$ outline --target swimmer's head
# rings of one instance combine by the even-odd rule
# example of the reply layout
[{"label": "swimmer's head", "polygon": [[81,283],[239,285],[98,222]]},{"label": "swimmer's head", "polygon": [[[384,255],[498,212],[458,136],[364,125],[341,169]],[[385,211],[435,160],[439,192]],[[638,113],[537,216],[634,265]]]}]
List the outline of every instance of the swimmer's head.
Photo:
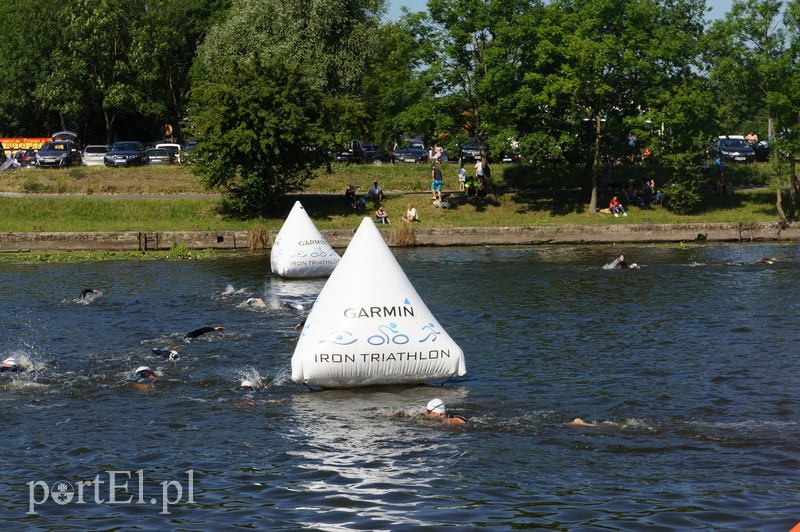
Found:
[{"label": "swimmer's head", "polygon": [[174,350],[170,350],[168,355],[168,359],[171,361],[178,361],[180,360],[180,356],[178,352]]},{"label": "swimmer's head", "polygon": [[139,366],[134,372],[134,379],[139,380],[159,380],[155,372],[146,366]]},{"label": "swimmer's head", "polygon": [[92,299],[101,296],[102,292],[96,289],[87,288],[82,290],[79,297],[82,299]]},{"label": "swimmer's head", "polygon": [[18,369],[18,366],[16,360],[12,357],[8,357],[0,363],[0,367],[4,370],[13,370]]},{"label": "swimmer's head", "polygon": [[440,399],[436,398],[429,401],[426,408],[428,413],[439,414],[445,414],[446,410],[444,402]]},{"label": "swimmer's head", "polygon": [[253,392],[257,391],[258,385],[257,387],[256,383],[249,379],[245,379],[241,382],[240,386],[241,388],[246,389]]}]

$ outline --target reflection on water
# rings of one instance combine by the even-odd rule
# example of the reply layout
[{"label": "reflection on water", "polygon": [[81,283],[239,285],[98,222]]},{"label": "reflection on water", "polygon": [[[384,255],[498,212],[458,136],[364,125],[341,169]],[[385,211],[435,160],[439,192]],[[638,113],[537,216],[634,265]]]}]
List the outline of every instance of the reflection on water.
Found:
[{"label": "reflection on water", "polygon": [[[5,289],[0,308],[7,321],[0,342],[0,358],[14,356],[27,371],[0,375],[4,452],[0,454],[0,514],[4,529],[95,527],[99,518],[108,527],[227,529],[232,527],[394,530],[462,526],[493,528],[787,530],[800,519],[796,478],[799,398],[796,373],[798,249],[794,246],[718,246],[456,248],[396,250],[397,259],[440,323],[466,352],[468,375],[440,386],[391,387],[313,392],[288,380],[290,361],[298,333],[293,326],[308,312],[325,281],[286,281],[269,274],[269,256],[239,256],[199,261],[3,264],[0,279]],[[144,471],[147,497],[158,497],[159,482],[182,478],[190,468],[195,472],[195,504],[177,504],[168,516],[152,505],[42,504],[37,516],[28,516],[28,481],[82,481],[111,470]],[[453,430],[424,417],[425,404],[435,396],[470,422]],[[155,369],[162,379],[143,390],[132,386],[131,371],[143,364]],[[643,268],[635,271],[606,271],[601,266],[620,253]],[[184,333],[209,324],[226,329],[185,343]],[[76,299],[84,286],[97,287],[104,295],[88,304]],[[176,349],[181,359],[172,361],[153,353],[153,348]],[[564,426],[576,416],[597,423],[594,427]],[[380,291],[380,282],[366,280],[356,289]],[[244,379],[260,383],[255,391],[239,386]],[[773,265],[753,264],[765,256],[779,258]],[[263,308],[243,303],[253,297],[264,299]]]}]

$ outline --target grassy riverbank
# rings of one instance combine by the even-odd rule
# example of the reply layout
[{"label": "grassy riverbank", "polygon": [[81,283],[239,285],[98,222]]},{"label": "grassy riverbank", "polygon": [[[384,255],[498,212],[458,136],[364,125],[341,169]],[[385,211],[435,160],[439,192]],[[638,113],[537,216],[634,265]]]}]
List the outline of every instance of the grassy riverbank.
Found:
[{"label": "grassy riverbank", "polygon": [[[0,231],[20,232],[39,231],[129,231],[246,230],[256,225],[278,230],[295,200],[299,198],[320,228],[354,228],[363,216],[372,214],[372,206],[356,212],[344,205],[342,194],[347,183],[357,184],[359,193],[365,192],[373,180],[378,180],[388,193],[385,204],[392,221],[398,224],[408,202],[416,205],[424,225],[460,227],[479,226],[523,226],[714,222],[776,221],[775,192],[767,189],[739,189],[723,198],[706,195],[702,211],[692,216],[678,216],[659,206],[631,207],[627,218],[615,218],[609,215],[590,216],[585,212],[590,196],[574,187],[579,176],[566,176],[559,185],[534,192],[518,191],[544,185],[536,176],[526,175],[524,167],[509,165],[493,165],[497,190],[504,190],[497,200],[468,198],[455,191],[457,165],[444,166],[446,195],[451,203],[451,209],[438,209],[431,204],[429,188],[429,168],[425,165],[334,165],[332,174],[322,174],[309,185],[302,195],[287,197],[272,219],[234,220],[223,217],[218,211],[219,197],[204,189],[189,167],[157,167],[108,169],[103,167],[59,170],[21,169],[0,174],[0,192],[17,193],[24,196],[0,197],[0,208],[3,213]],[[766,167],[734,168],[731,180],[765,183]],[[637,179],[644,173],[640,167],[632,167],[616,176],[618,180]],[[603,191],[598,204],[606,206],[609,192]]]}]

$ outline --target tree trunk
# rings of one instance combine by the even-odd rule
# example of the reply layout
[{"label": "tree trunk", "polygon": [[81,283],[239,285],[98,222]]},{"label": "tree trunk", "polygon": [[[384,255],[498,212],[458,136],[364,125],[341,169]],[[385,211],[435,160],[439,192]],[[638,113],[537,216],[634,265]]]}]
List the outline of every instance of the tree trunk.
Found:
[{"label": "tree trunk", "polygon": [[777,188],[776,199],[776,209],[779,215],[781,222],[786,223],[787,219],[782,207],[782,186],[779,185]]},{"label": "tree trunk", "polygon": [[595,132],[594,153],[592,169],[592,189],[591,198],[589,206],[589,214],[593,215],[597,214],[598,188],[598,173],[600,165],[600,154],[601,132],[602,117],[598,112],[595,116]]},{"label": "tree trunk", "polygon": [[115,115],[104,109],[103,113],[105,121],[106,129],[106,144],[110,146],[114,142],[113,137],[113,127],[115,119]]},{"label": "tree trunk", "polygon": [[789,205],[789,218],[793,220],[796,218],[796,212],[797,202],[796,204],[797,188],[798,184],[796,170],[797,162],[795,157],[791,157],[790,164],[790,192],[789,196],[790,200]]}]

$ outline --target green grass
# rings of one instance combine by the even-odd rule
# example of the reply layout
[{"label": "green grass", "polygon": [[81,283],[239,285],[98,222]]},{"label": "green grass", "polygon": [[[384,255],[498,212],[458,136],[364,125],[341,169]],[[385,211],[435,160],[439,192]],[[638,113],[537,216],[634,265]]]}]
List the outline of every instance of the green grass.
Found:
[{"label": "green grass", "polygon": [[[629,217],[617,218],[604,214],[587,216],[585,199],[579,192],[567,191],[552,193],[506,194],[500,196],[498,202],[485,199],[466,198],[456,193],[447,194],[451,209],[440,209],[432,205],[429,194],[394,194],[387,197],[384,204],[394,224],[402,223],[400,218],[409,202],[417,207],[422,221],[414,227],[448,226],[453,227],[488,226],[545,226],[563,224],[585,225],[663,223],[775,221],[774,192],[766,189],[736,192],[723,198],[706,198],[702,212],[692,216],[678,216],[661,207],[629,207]],[[209,199],[130,200],[86,198],[4,198],[0,199],[0,208],[4,214],[0,227],[0,231],[16,232],[43,231],[77,232],[90,231],[126,231],[249,230],[253,224],[252,220],[234,220],[223,218],[216,212],[217,200]],[[265,229],[278,230],[294,202],[299,198],[320,229],[356,227],[363,216],[373,216],[373,207],[370,203],[366,209],[354,211],[346,206],[339,195],[309,195],[285,199],[274,217],[258,221]]]},{"label": "green grass", "polygon": [[[2,177],[0,191],[62,193],[56,197],[29,196],[19,197],[0,197],[0,231],[15,232],[42,231],[78,232],[89,231],[131,231],[248,230],[255,223],[267,230],[278,230],[295,201],[299,198],[319,228],[354,228],[364,216],[374,216],[374,206],[370,203],[365,210],[353,211],[344,204],[343,195],[347,183],[355,184],[362,195],[374,180],[378,180],[388,193],[384,204],[394,224],[399,224],[407,203],[413,203],[419,212],[422,222],[414,227],[525,226],[664,223],[776,221],[775,192],[769,189],[740,189],[722,199],[707,195],[699,213],[691,216],[676,215],[661,207],[630,208],[628,218],[615,218],[609,215],[587,215],[589,193],[573,187],[578,178],[577,171],[555,182],[552,177],[535,175],[530,167],[519,165],[492,165],[496,189],[507,191],[499,195],[497,202],[481,198],[467,198],[455,192],[457,164],[443,165],[446,193],[451,209],[440,209],[431,205],[429,165],[375,165],[332,165],[332,174],[321,172],[301,194],[285,198],[270,218],[261,220],[236,220],[223,217],[218,212],[219,199],[214,196],[154,199],[143,198],[97,197],[100,192],[151,194],[207,194],[188,166],[120,169],[86,168],[63,170],[18,170]],[[730,183],[767,183],[771,171],[769,165],[735,166],[728,171]],[[635,166],[616,170],[613,177],[619,182],[642,177],[645,169]],[[601,191],[597,205],[604,208],[608,203],[609,191]],[[75,196],[76,191],[91,195]]]}]

